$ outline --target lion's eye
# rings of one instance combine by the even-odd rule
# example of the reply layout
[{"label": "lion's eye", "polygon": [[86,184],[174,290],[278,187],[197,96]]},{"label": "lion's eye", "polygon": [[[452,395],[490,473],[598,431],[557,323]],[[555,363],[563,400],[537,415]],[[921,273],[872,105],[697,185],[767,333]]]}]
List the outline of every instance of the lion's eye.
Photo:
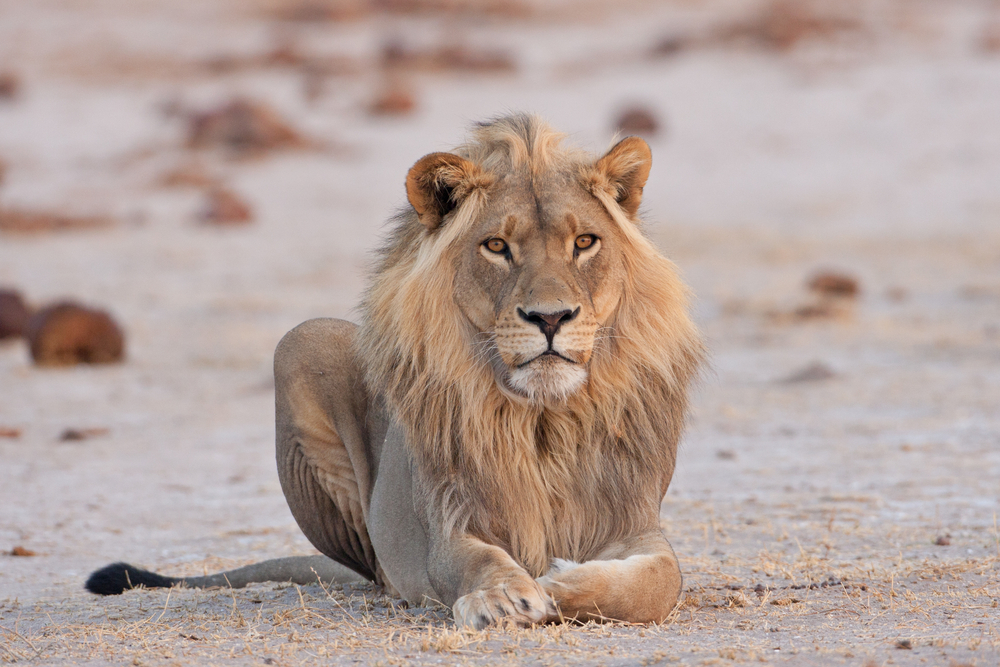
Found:
[{"label": "lion's eye", "polygon": [[587,233],[576,238],[575,243],[576,248],[582,250],[589,248],[595,243],[596,237]]},{"label": "lion's eye", "polygon": [[491,252],[498,254],[505,254],[508,248],[507,243],[501,239],[497,238],[492,238],[485,242],[486,248]]}]

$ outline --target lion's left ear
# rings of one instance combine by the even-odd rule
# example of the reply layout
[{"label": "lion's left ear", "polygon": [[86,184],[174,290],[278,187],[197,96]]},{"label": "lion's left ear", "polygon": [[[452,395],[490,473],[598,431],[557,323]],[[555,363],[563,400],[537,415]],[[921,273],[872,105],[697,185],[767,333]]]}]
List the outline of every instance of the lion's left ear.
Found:
[{"label": "lion's left ear", "polygon": [[645,141],[637,137],[627,137],[618,143],[605,155],[596,162],[590,177],[590,187],[605,189],[631,218],[635,215],[641,202],[642,192],[650,172],[652,157],[650,148]]},{"label": "lion's left ear", "polygon": [[440,227],[443,217],[459,206],[472,189],[485,183],[480,168],[473,163],[457,155],[450,153],[439,152],[427,155],[417,161],[408,173],[406,180],[406,188],[408,200],[418,215],[420,221],[430,232]]}]

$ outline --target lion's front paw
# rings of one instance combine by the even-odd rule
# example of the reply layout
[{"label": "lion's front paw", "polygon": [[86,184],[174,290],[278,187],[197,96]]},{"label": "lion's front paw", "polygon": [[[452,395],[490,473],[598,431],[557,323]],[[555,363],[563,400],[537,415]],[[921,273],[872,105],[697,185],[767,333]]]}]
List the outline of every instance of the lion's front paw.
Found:
[{"label": "lion's front paw", "polygon": [[524,581],[514,581],[501,584],[464,595],[455,602],[453,609],[456,625],[474,628],[480,630],[489,625],[505,619],[521,625],[528,625],[540,623],[557,616],[557,612],[551,597],[537,584],[529,579]]}]

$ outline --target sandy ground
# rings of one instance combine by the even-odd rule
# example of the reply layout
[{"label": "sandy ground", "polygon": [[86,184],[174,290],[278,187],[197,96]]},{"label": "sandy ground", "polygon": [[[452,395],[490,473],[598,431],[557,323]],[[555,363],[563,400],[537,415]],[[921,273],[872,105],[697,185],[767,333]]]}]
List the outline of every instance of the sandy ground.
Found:
[{"label": "sandy ground", "polygon": [[[7,166],[0,207],[110,217],[105,229],[28,234],[0,231],[0,287],[16,287],[36,306],[67,296],[111,310],[128,332],[128,362],[107,367],[34,368],[22,342],[0,344],[0,428],[20,430],[20,437],[0,437],[0,550],[28,548],[34,557],[0,556],[0,661],[45,664],[669,664],[1000,665],[1000,56],[991,46],[1000,10],[986,1],[852,3],[851,28],[809,31],[791,46],[746,29],[760,6],[750,2],[596,3],[537,4],[488,15],[453,10],[371,13],[355,2],[347,20],[289,21],[286,2],[0,1],[0,71],[16,71],[22,86],[13,100],[0,100],[0,158]],[[662,520],[685,571],[685,597],[671,621],[659,627],[595,626],[456,632],[446,609],[405,609],[373,588],[263,585],[239,591],[136,591],[101,600],[81,590],[88,571],[121,558],[171,574],[194,574],[278,556],[313,553],[285,506],[274,470],[271,352],[284,331],[310,316],[351,317],[383,221],[404,202],[403,175],[419,156],[458,143],[470,121],[511,109],[535,110],[595,151],[609,144],[615,115],[628,104],[646,105],[661,121],[645,202],[650,234],[680,267],[697,296],[695,311],[711,347],[712,367],[701,382]],[[309,139],[310,147],[236,159],[225,151],[185,149],[185,113],[209,108],[238,95],[268,102]],[[455,72],[449,67],[384,71],[380,49],[393,39],[413,49],[444,44],[495,50],[512,57],[513,72]],[[253,222],[227,229],[198,222],[206,187],[165,188],[163,175],[194,161],[253,206]],[[805,281],[823,268],[845,272],[860,281],[861,295],[817,314]],[[372,117],[368,106],[391,81],[413,93],[417,108],[400,116]],[[265,55],[290,43],[314,65],[265,63]],[[66,428],[102,430],[84,440],[62,441]],[[677,50],[651,56],[665,40]]]}]

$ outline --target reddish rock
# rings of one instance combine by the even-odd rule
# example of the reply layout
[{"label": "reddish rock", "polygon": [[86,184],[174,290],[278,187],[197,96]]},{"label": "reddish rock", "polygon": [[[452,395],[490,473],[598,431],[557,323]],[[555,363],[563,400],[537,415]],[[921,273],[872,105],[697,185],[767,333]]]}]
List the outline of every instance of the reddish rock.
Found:
[{"label": "reddish rock", "polygon": [[227,149],[239,155],[252,155],[274,150],[306,147],[309,143],[275,111],[265,104],[243,99],[236,99],[213,110],[192,114],[189,119],[188,146],[192,148],[205,148],[218,147]]},{"label": "reddish rock", "polygon": [[108,428],[100,427],[92,428],[67,428],[60,435],[59,440],[64,442],[73,441],[81,441],[89,438],[103,435],[107,435],[110,431]]},{"label": "reddish rock", "polygon": [[64,302],[45,308],[31,317],[28,327],[28,337],[32,358],[36,364],[47,366],[62,366],[83,363],[109,363],[121,361],[124,356],[125,344],[123,331],[107,312],[91,309],[69,302]]},{"label": "reddish rock", "polygon": [[161,186],[173,188],[200,188],[213,187],[218,184],[218,180],[213,176],[200,164],[195,162],[179,166],[164,173],[159,180]]},{"label": "reddish rock", "polygon": [[202,221],[210,224],[223,225],[239,225],[251,222],[253,218],[252,207],[232,191],[222,188],[216,188],[209,193],[207,203],[201,215]]},{"label": "reddish rock", "polygon": [[22,546],[15,546],[10,553],[11,556],[20,557],[32,557],[38,555],[34,551],[27,549]]},{"label": "reddish rock", "polygon": [[13,290],[0,289],[0,340],[25,336],[30,316],[30,311],[20,293]]},{"label": "reddish rock", "polygon": [[844,8],[838,8],[835,3],[822,3],[803,0],[774,0],[762,8],[759,14],[741,22],[725,27],[715,36],[715,41],[723,43],[745,43],[767,49],[787,52],[805,40],[831,39],[840,35],[861,32],[860,20],[846,14]]},{"label": "reddish rock", "polygon": [[13,72],[6,71],[0,73],[0,101],[10,101],[16,99],[21,89],[21,79]]},{"label": "reddish rock", "polygon": [[649,137],[657,134],[660,128],[660,124],[655,113],[647,108],[639,107],[631,107],[624,110],[618,117],[615,123],[615,129],[627,135],[637,135]]},{"label": "reddish rock", "polygon": [[507,73],[516,71],[516,65],[511,55],[504,51],[480,49],[463,46],[443,46],[424,49],[408,48],[399,42],[390,42],[384,46],[382,54],[382,64],[384,68],[396,70],[446,71],[477,73]]},{"label": "reddish rock", "polygon": [[814,362],[783,379],[782,382],[791,384],[798,383],[818,382],[831,379],[837,377],[837,374],[825,364],[821,362]]},{"label": "reddish rock", "polygon": [[382,90],[369,107],[369,113],[378,116],[399,116],[411,114],[417,108],[414,96],[406,89],[399,85],[393,85]]},{"label": "reddish rock", "polygon": [[100,229],[112,226],[116,223],[112,218],[103,216],[76,216],[40,211],[30,211],[6,209],[0,209],[0,232],[23,234],[33,234],[63,231]]},{"label": "reddish rock", "polygon": [[858,281],[854,278],[845,274],[834,272],[821,272],[813,276],[808,282],[808,288],[812,291],[824,296],[849,297],[855,297],[859,294],[860,290]]},{"label": "reddish rock", "polygon": [[989,54],[995,54],[1000,53],[1000,19],[988,24],[983,31],[980,40],[980,47],[983,52]]}]

